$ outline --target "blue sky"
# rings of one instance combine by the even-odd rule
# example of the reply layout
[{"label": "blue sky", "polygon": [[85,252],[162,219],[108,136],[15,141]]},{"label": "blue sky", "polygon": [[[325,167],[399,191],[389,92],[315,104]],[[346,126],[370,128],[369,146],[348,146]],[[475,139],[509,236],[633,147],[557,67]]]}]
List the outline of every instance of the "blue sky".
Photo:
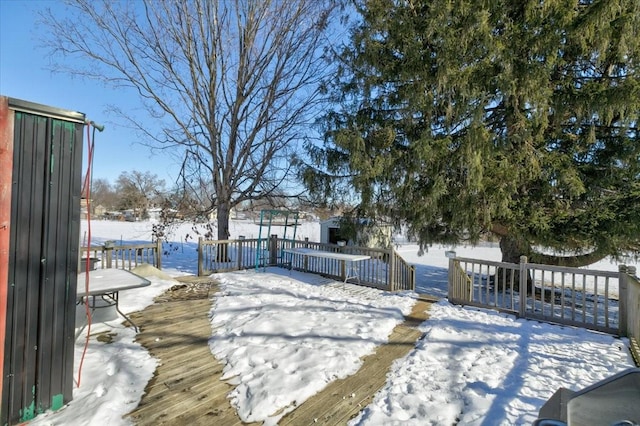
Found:
[{"label": "blue sky", "polygon": [[52,0],[0,0],[0,95],[11,97],[55,107],[82,112],[89,119],[106,126],[105,131],[101,133],[96,132],[94,168],[94,178],[106,178],[113,184],[121,172],[136,170],[144,172],[149,171],[156,174],[170,186],[176,180],[177,168],[175,160],[166,154],[150,152],[149,148],[141,145],[137,136],[134,132],[122,126],[121,119],[107,111],[107,105],[117,105],[125,109],[134,108],[137,104],[137,99],[126,93],[105,87],[99,82],[74,78],[61,74],[54,74],[47,69],[48,53],[45,49],[38,47],[45,30],[36,24],[39,18],[37,11],[46,7],[54,9],[62,6],[60,1]]}]

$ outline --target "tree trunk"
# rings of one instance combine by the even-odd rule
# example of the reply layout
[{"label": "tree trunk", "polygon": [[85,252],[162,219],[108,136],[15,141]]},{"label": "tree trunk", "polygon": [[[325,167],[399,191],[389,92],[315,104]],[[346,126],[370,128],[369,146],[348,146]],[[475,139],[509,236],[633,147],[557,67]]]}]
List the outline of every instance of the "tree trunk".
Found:
[{"label": "tree trunk", "polygon": [[[513,237],[509,235],[501,236],[500,243],[500,247],[502,255],[502,262],[508,263],[519,264],[521,256],[527,256],[530,252],[530,247],[527,242]],[[496,271],[496,276],[493,278],[497,289],[501,290],[506,287],[508,290],[513,281],[513,291],[520,291],[519,282],[520,284],[520,277],[519,272],[499,267]],[[531,275],[527,276],[527,294],[532,294],[533,282]]]},{"label": "tree trunk", "polygon": [[218,229],[217,232],[218,240],[228,240],[230,236],[229,227],[230,213],[230,209],[227,203],[220,203],[217,208],[217,225]]},{"label": "tree trunk", "polygon": [[530,250],[529,245],[523,241],[508,235],[507,235],[500,238],[500,247],[502,255],[502,262],[513,263],[518,264],[520,261],[520,257],[524,255],[527,256]]},{"label": "tree trunk", "polygon": [[[220,203],[217,210],[218,240],[228,240],[230,236],[229,228],[230,212],[230,208],[228,203]],[[216,260],[219,262],[229,262],[230,260],[228,253],[229,248],[227,243],[219,243],[217,247]]]}]

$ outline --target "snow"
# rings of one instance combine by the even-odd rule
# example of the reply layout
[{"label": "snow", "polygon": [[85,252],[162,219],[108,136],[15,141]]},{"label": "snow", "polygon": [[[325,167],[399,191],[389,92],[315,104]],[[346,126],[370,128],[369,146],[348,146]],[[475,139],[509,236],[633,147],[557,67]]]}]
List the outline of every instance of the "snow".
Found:
[{"label": "snow", "polygon": [[[220,274],[216,277],[221,281],[221,291],[212,308],[212,325],[214,329],[210,344],[213,354],[224,363],[223,377],[236,387],[230,396],[233,405],[241,408],[240,418],[246,422],[268,420],[266,424],[275,424],[279,418],[322,389],[332,380],[343,378],[356,372],[361,367],[361,357],[373,352],[376,346],[384,343],[395,326],[404,320],[402,316],[410,313],[415,299],[368,289],[360,293],[350,293],[353,285],[333,287],[315,284],[309,274],[293,273],[289,276],[270,268],[266,273],[251,271]],[[287,407],[277,416],[272,415],[283,407]]]},{"label": "snow", "polygon": [[[634,365],[627,347],[629,341],[582,329],[544,324],[486,310],[456,307],[445,301],[448,258],[443,254],[451,247],[434,247],[421,257],[416,246],[398,247],[404,259],[416,266],[417,291],[441,298],[431,309],[430,318],[419,327],[424,334],[410,353],[393,364],[385,386],[350,425],[531,424],[537,417],[538,410],[560,386],[577,391]],[[224,364],[224,379],[236,387],[228,396],[243,421],[262,421],[269,426],[332,381],[355,373],[361,365],[361,358],[386,342],[391,331],[412,308],[417,294],[408,292],[396,294],[331,281],[318,276],[269,267],[265,272],[254,270],[215,274],[221,285],[211,307],[212,333],[209,343],[213,355]],[[87,338],[83,333],[76,341],[76,378],[81,378],[72,401],[60,410],[42,414],[30,423],[34,425],[128,425],[131,421],[122,417],[137,406],[158,363],[136,342],[134,329],[124,327],[118,319],[93,325],[80,375],[78,371]],[[171,253],[163,258],[163,272],[171,276],[194,274],[197,268],[197,233],[188,226],[172,231],[164,248]],[[127,242],[151,240],[151,223],[96,221],[91,224],[92,241],[98,243],[108,240]],[[153,285],[121,293],[121,308],[125,313],[141,310],[176,282],[164,276],[147,276]],[[454,248],[459,256],[498,261],[501,253],[495,245]],[[234,220],[230,227],[233,239],[241,234],[249,238],[259,235],[256,224]],[[298,229],[297,237],[319,241],[320,225],[308,222]],[[617,265],[606,260],[591,268],[617,271]],[[99,331],[108,332],[112,342],[98,341]],[[87,238],[86,223],[82,235]]]},{"label": "snow", "polygon": [[581,329],[556,326],[527,320],[518,320],[511,316],[483,310],[464,309],[442,301],[432,308],[430,319],[420,326],[425,336],[405,359],[394,364],[387,385],[352,424],[387,425],[461,424],[470,425],[511,425],[530,424],[536,420],[538,411],[555,390],[562,387],[578,390],[620,371],[633,366],[623,341],[606,335],[587,332]]}]

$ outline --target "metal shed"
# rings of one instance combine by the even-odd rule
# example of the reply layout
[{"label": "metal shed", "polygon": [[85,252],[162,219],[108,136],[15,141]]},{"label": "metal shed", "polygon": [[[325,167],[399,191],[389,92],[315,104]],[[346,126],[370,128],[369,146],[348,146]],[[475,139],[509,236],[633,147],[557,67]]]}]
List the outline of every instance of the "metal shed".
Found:
[{"label": "metal shed", "polygon": [[388,224],[373,221],[365,219],[359,219],[359,225],[357,230],[355,236],[350,236],[348,230],[341,229],[342,217],[332,217],[328,219],[320,222],[321,228],[320,242],[327,244],[336,244],[340,241],[345,241],[348,245],[352,245],[375,248],[386,248],[390,246],[392,234],[392,226]]},{"label": "metal shed", "polygon": [[346,237],[341,237],[340,232],[340,217],[332,217],[328,219],[320,222],[321,230],[320,242],[327,244],[336,244],[340,240],[345,240],[346,242]]},{"label": "metal shed", "polygon": [[23,422],[48,409],[58,409],[72,399],[75,313],[78,254],[83,130],[85,119],[84,114],[0,96],[0,362],[0,375],[2,382],[0,421],[2,425]]}]

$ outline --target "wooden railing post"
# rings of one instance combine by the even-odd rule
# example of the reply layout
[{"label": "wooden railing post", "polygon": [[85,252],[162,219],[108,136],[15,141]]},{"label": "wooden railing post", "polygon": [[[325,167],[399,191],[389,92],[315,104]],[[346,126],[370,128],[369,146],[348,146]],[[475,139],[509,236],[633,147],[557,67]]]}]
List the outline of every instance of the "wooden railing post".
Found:
[{"label": "wooden railing post", "polygon": [[627,296],[626,300],[627,306],[626,310],[627,316],[627,337],[629,337],[632,347],[632,351],[636,364],[640,365],[640,347],[639,343],[640,339],[640,296],[639,292],[640,288],[640,281],[638,278],[637,271],[635,266],[627,266]]},{"label": "wooden railing post", "polygon": [[278,238],[276,234],[270,236],[269,245],[269,266],[272,266],[277,265],[277,256],[278,242]]},{"label": "wooden railing post", "polygon": [[629,284],[628,279],[628,270],[626,265],[619,265],[619,335],[624,337],[628,337],[628,307],[629,295],[628,288]]},{"label": "wooden railing post", "polygon": [[114,246],[112,241],[105,241],[104,246],[105,253],[106,259],[106,267],[108,268],[112,268],[113,264],[112,265],[113,258],[113,254]]},{"label": "wooden railing post", "polygon": [[411,265],[411,289],[412,291],[416,291],[416,269],[415,265]]},{"label": "wooden railing post", "polygon": [[162,239],[157,237],[156,242],[156,249],[155,247],[156,255],[156,259],[155,257],[156,265],[155,265],[160,271],[162,268],[162,256],[163,252],[162,245]]},{"label": "wooden railing post", "polygon": [[[528,287],[527,289],[528,273],[527,261],[528,262],[527,256],[520,256],[519,273],[519,300],[520,298],[519,314],[521,317],[525,317],[526,306],[526,302]],[[533,293],[533,287],[532,290]]]},{"label": "wooden railing post", "polygon": [[242,270],[243,260],[243,244],[245,237],[246,236],[240,235],[239,238],[237,251],[238,249],[237,262],[237,266],[238,270]]},{"label": "wooden railing post", "polygon": [[393,248],[389,248],[388,251],[389,266],[388,275],[388,281],[387,283],[389,291],[396,291],[395,268],[395,254]]},{"label": "wooden railing post", "polygon": [[448,274],[448,299],[450,300],[455,297],[454,288],[454,279],[456,268],[455,261],[456,255],[456,251],[446,251],[445,256],[449,259]]},{"label": "wooden railing post", "polygon": [[204,275],[203,254],[204,247],[203,242],[203,238],[199,236],[198,247],[198,276],[202,276]]}]

